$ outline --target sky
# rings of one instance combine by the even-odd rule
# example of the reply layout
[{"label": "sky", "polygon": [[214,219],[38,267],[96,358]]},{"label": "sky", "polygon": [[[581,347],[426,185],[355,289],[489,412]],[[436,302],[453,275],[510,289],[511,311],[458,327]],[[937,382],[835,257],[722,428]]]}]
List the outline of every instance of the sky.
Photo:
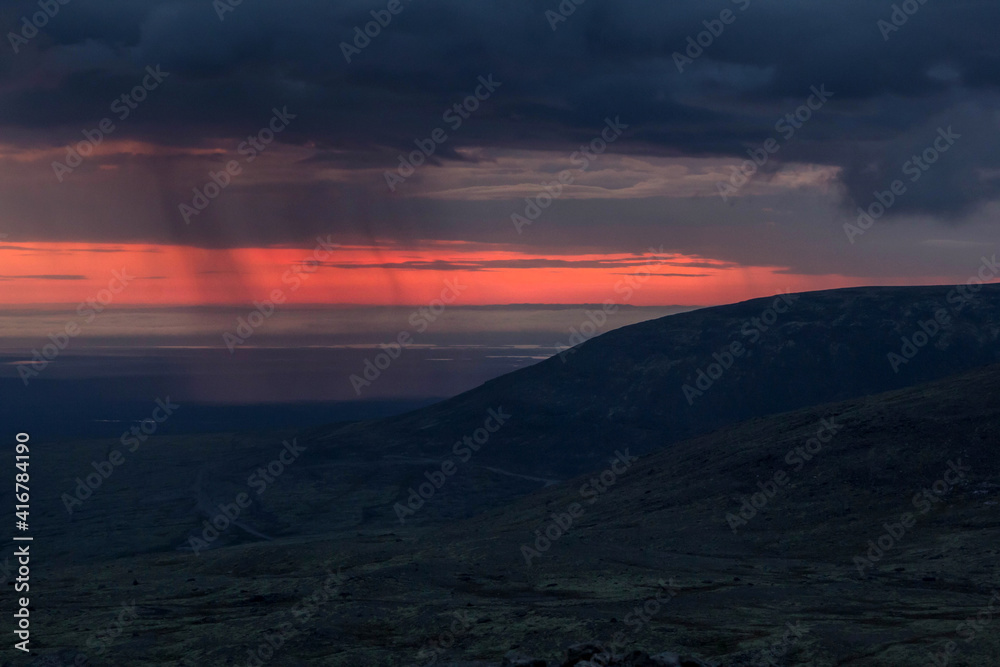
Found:
[{"label": "sky", "polygon": [[[434,0],[245,0],[123,0],[3,1],[0,6],[0,312],[0,382],[20,383],[26,367],[40,372],[17,410],[83,391],[77,381],[119,397],[170,392],[203,404],[424,399],[450,395],[553,354],[597,303],[626,308],[597,333],[652,317],[780,293],[858,286],[966,283],[995,254],[1000,192],[999,2],[976,0],[672,0]],[[358,391],[351,378],[380,345],[413,328],[412,314],[430,307],[447,309],[379,386]],[[35,355],[70,325],[80,327],[69,348],[43,366]],[[260,324],[233,344],[240,322],[254,316]]]},{"label": "sky", "polygon": [[[449,277],[468,282],[465,304],[602,302],[627,273],[651,273],[635,305],[714,305],[777,292],[856,285],[962,282],[996,246],[992,222],[1000,180],[995,30],[1000,4],[978,1],[912,3],[913,14],[894,13],[892,2],[736,0],[661,2],[411,2],[342,2],[110,1],[67,3],[41,24],[34,2],[4,2],[0,21],[7,31],[0,70],[0,302],[13,306],[80,302],[99,293],[120,270],[134,276],[115,303],[150,306],[251,303],[283,288],[290,303],[416,305],[435,299]],[[322,238],[329,250],[292,294],[283,276],[310,257]],[[846,228],[878,199],[894,198],[886,213],[857,234]]]}]

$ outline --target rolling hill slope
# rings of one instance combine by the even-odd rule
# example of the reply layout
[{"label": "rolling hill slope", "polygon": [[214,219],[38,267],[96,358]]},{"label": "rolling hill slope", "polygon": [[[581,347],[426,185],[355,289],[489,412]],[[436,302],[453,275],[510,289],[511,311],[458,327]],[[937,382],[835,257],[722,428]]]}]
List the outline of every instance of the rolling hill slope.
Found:
[{"label": "rolling hill slope", "polygon": [[[495,667],[510,648],[553,661],[572,643],[594,640],[614,643],[617,650],[682,651],[731,667],[768,664],[867,667],[922,665],[954,644],[948,664],[957,667],[991,665],[1000,660],[1000,593],[1000,439],[1000,366],[992,366],[916,387],[754,419],[616,465],[606,460],[594,471],[464,521],[373,531],[285,538],[210,550],[198,556],[176,553],[111,558],[100,567],[74,565],[47,576],[47,603],[37,619],[51,646],[79,647],[109,616],[94,600],[136,599],[137,618],[108,654],[115,664],[248,664],[246,656],[284,629],[274,664]],[[317,600],[309,614],[298,615],[305,600]]]}]

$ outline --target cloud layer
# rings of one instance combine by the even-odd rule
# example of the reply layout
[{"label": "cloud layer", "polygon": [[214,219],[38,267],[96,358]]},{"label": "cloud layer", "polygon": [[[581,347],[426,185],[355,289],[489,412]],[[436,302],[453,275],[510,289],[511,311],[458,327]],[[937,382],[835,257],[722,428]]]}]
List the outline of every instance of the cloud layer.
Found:
[{"label": "cloud layer", "polygon": [[[894,12],[894,3],[868,0],[712,0],[585,2],[555,24],[556,0],[398,2],[398,14],[386,14],[387,2],[247,1],[220,14],[218,2],[109,0],[68,3],[33,37],[6,50],[0,62],[0,195],[11,240],[164,243],[214,247],[296,244],[330,231],[346,243],[461,241],[531,247],[546,252],[600,247],[623,253],[667,242],[667,250],[757,265],[788,265],[798,271],[901,273],[893,254],[953,232],[959,222],[979,243],[1000,183],[1000,141],[996,132],[1000,53],[995,37],[1000,4],[975,0],[899,3],[913,14]],[[899,247],[883,256],[839,260],[825,248],[846,243],[841,227],[890,185],[949,126],[962,138],[895,202],[881,225],[894,230]],[[574,180],[541,219],[517,235],[509,217],[567,170]],[[728,203],[717,197],[718,185],[772,137],[781,146]],[[51,167],[107,117],[116,128],[60,182]],[[393,193],[384,175],[440,128],[448,137]],[[202,212],[186,220],[181,214],[233,160],[241,169]],[[609,117],[629,126],[621,138],[581,170],[578,155],[593,145]],[[20,1],[0,11],[0,24],[16,34],[38,6]],[[255,148],[277,112],[294,115],[271,143]],[[803,122],[802,107],[819,85],[833,94]],[[367,44],[358,36],[374,13],[392,18]],[[470,112],[468,98],[490,76],[501,85]],[[781,250],[758,242],[774,228],[781,229]],[[151,90],[147,66],[168,74]],[[787,139],[779,129],[782,119],[796,131]],[[692,56],[679,72],[676,53]]]}]

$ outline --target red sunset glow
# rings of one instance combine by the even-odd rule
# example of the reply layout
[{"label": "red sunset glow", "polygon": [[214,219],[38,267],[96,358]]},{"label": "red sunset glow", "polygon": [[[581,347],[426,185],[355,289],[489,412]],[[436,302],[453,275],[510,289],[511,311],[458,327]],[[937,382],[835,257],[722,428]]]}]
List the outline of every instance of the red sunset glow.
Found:
[{"label": "red sunset glow", "polygon": [[675,254],[656,255],[586,254],[552,257],[502,250],[463,250],[463,244],[436,243],[416,250],[353,246],[336,248],[328,254],[307,248],[259,248],[211,249],[165,245],[19,243],[0,248],[4,270],[0,281],[4,302],[14,305],[75,303],[94,296],[112,280],[116,271],[135,278],[114,300],[116,305],[149,306],[182,305],[237,305],[265,299],[279,289],[290,304],[420,305],[438,297],[447,279],[466,286],[459,302],[464,305],[519,303],[598,303],[606,300],[637,305],[713,305],[785,291],[801,291],[867,284],[864,279],[830,275],[798,275],[782,273],[782,267],[739,266],[724,262]]}]

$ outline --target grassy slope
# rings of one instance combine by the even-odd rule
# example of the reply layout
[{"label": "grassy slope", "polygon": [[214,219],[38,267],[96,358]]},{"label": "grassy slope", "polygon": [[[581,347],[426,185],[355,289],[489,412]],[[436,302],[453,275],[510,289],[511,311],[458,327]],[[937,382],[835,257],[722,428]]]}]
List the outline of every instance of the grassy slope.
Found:
[{"label": "grassy slope", "polygon": [[[467,611],[475,621],[437,661],[493,659],[514,646],[553,659],[571,642],[610,638],[625,629],[630,645],[655,650],[684,650],[737,665],[748,664],[766,646],[781,638],[786,622],[800,622],[807,632],[789,651],[787,664],[842,665],[924,665],[928,649],[952,638],[962,645],[951,665],[985,665],[1000,662],[1000,635],[993,624],[969,643],[959,640],[956,626],[985,607],[1000,584],[1000,457],[996,453],[1000,408],[1000,370],[992,367],[928,385],[743,423],[644,457],[586,511],[576,524],[529,568],[519,551],[552,512],[580,499],[578,489],[586,478],[531,495],[506,508],[460,522],[334,537],[303,537],[234,546],[195,556],[181,553],[112,558],[107,563],[54,570],[38,595],[38,647],[63,649],[66,658],[111,621],[120,602],[135,598],[140,617],[111,645],[108,664],[174,665],[183,654],[191,665],[246,664],[246,650],[286,621],[296,629],[268,665],[406,665],[416,662],[421,649],[448,629],[456,611]],[[968,480],[948,492],[863,579],[851,561],[882,533],[882,523],[914,509],[910,497],[943,476],[949,458],[973,467]],[[724,520],[756,486],[782,469],[792,480],[735,536]],[[798,473],[783,462],[787,451],[811,438],[822,418],[832,416],[844,428]],[[673,578],[680,593],[637,631],[627,622],[629,611],[655,593],[657,580]],[[297,621],[290,610],[341,566],[344,580],[312,619]]]}]

